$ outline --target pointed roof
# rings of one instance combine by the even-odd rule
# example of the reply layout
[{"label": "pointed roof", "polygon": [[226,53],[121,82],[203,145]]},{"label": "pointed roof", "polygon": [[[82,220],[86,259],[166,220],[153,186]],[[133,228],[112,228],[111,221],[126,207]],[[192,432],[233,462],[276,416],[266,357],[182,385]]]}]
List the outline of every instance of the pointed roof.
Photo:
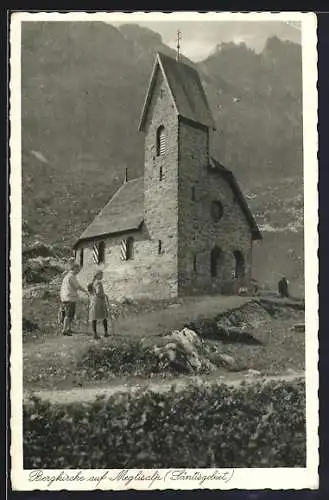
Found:
[{"label": "pointed roof", "polygon": [[143,221],[144,213],[144,178],[142,177],[125,182],[115,193],[106,205],[82,234],[74,246],[81,241],[123,232],[139,229]]},{"label": "pointed roof", "polygon": [[185,118],[199,124],[215,129],[215,125],[203,87],[197,70],[188,64],[176,60],[162,53],[157,53],[147,93],[142,112],[139,128],[140,132],[144,130],[145,123],[158,71],[162,71],[163,77],[167,84],[174,103],[177,115]]},{"label": "pointed roof", "polygon": [[250,210],[246,200],[243,194],[233,173],[222,165],[215,159],[211,156],[209,164],[209,168],[214,170],[219,173],[222,177],[226,179],[232,190],[234,194],[236,199],[240,206],[245,216],[250,227],[253,240],[261,240],[262,236],[257,224]]}]

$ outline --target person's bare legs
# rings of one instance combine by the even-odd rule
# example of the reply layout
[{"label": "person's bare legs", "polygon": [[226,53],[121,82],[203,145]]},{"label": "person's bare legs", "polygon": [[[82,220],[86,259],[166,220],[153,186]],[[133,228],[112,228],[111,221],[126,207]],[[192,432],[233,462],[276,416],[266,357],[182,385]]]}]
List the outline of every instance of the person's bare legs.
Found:
[{"label": "person's bare legs", "polygon": [[92,328],[94,336],[95,339],[99,339],[100,338],[97,333],[97,322],[96,320],[92,320]]},{"label": "person's bare legs", "polygon": [[108,326],[107,319],[104,319],[103,321],[104,335],[105,337],[109,337],[108,330]]},{"label": "person's bare legs", "polygon": [[71,320],[67,315],[64,319],[63,326],[63,332],[62,330],[63,335],[72,335],[71,332]]}]

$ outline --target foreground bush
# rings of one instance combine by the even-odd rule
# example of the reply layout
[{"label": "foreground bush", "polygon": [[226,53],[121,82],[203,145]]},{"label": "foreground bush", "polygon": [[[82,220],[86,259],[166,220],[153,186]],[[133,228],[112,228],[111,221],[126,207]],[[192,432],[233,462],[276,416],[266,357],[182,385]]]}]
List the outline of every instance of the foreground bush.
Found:
[{"label": "foreground bush", "polygon": [[162,394],[145,391],[115,395],[106,400],[99,397],[95,402],[61,406],[56,406],[33,399],[31,403],[24,405],[24,468],[158,468],[181,467],[197,468],[206,467],[305,467],[305,405],[304,382],[273,382],[264,384],[244,385],[233,389],[223,385],[201,386],[191,386],[180,392],[171,391]]}]

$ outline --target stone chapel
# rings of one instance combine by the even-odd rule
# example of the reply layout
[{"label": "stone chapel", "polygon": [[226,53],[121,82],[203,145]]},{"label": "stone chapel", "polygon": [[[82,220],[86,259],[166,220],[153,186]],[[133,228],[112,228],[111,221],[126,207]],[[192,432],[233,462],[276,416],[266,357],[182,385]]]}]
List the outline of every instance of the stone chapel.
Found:
[{"label": "stone chapel", "polygon": [[145,137],[144,176],[127,181],[122,185],[83,233],[75,244],[76,259],[81,265],[80,277],[82,282],[88,282],[99,268],[104,271],[104,288],[111,299],[130,298],[135,299],[146,298],[159,299],[197,294],[235,294],[240,286],[248,287],[251,277],[253,241],[261,239],[261,234],[233,174],[212,157],[210,147],[215,125],[198,72],[191,66],[158,52],[155,61],[140,120],[139,130]]}]

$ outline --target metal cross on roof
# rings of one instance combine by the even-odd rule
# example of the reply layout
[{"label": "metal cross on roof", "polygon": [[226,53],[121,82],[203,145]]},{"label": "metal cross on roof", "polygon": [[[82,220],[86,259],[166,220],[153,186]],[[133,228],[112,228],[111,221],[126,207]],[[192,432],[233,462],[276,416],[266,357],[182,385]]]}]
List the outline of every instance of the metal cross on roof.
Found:
[{"label": "metal cross on roof", "polygon": [[179,61],[181,57],[180,50],[180,42],[182,39],[182,35],[180,30],[178,28],[177,33],[177,51],[176,60]]}]

